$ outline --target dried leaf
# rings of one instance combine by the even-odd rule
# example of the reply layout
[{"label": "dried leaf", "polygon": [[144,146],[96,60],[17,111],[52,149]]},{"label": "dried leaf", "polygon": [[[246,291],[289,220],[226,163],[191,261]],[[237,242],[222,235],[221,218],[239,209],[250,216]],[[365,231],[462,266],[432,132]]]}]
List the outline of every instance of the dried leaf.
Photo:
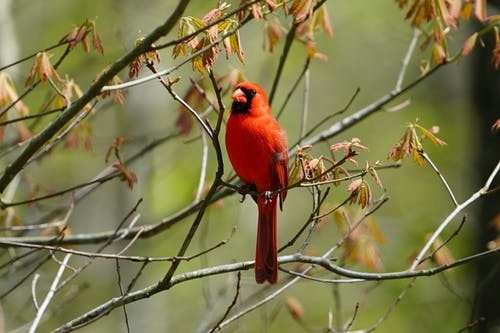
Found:
[{"label": "dried leaf", "polygon": [[287,297],[285,301],[286,308],[295,320],[302,321],[304,318],[304,309],[302,305],[299,300],[293,297]]},{"label": "dried leaf", "polygon": [[348,185],[347,190],[352,193],[351,194],[349,199],[349,203],[351,204],[356,202],[358,199],[362,182],[362,179],[357,179],[353,181]]},{"label": "dried leaf", "polygon": [[313,7],[313,1],[311,0],[294,0],[294,1],[289,9],[289,11],[295,18],[296,22],[301,22],[311,16]]},{"label": "dried leaf", "polygon": [[102,40],[96,28],[96,23],[93,21],[91,22],[92,26],[92,42],[93,48],[102,54],[104,53],[104,49],[103,45]]},{"label": "dried leaf", "polygon": [[8,74],[4,72],[0,72],[0,110],[8,106],[15,101],[17,101],[13,106],[19,113],[25,116],[29,114],[29,110],[27,106],[20,100],[15,87],[14,83],[11,78]]},{"label": "dried leaf", "polygon": [[374,179],[377,185],[381,188],[383,188],[383,185],[376,170],[376,167],[382,165],[377,161],[375,165],[376,166],[373,166],[369,167],[369,173]]},{"label": "dried leaf", "polygon": [[472,12],[473,6],[472,2],[470,1],[466,1],[462,6],[462,7],[460,11],[460,16],[465,19],[468,20],[469,20]]},{"label": "dried leaf", "polygon": [[265,0],[266,3],[270,12],[273,12],[277,6],[276,1],[274,0]]},{"label": "dried leaf", "polygon": [[497,119],[491,127],[491,130],[492,132],[496,132],[500,130],[500,118],[498,119]]},{"label": "dried leaf", "polygon": [[[432,20],[437,17],[437,14],[434,0],[413,0],[412,3],[405,16],[405,20],[410,20],[412,26],[419,26],[424,20],[428,22]],[[408,1],[399,1],[397,0],[401,9],[405,7],[408,3]]]},{"label": "dried leaf", "polygon": [[[402,137],[389,153],[388,158],[393,160],[397,162],[410,155],[410,154],[419,153],[415,151],[421,146],[415,130],[415,124],[409,124]],[[414,155],[414,159],[419,158]]]},{"label": "dried leaf", "polygon": [[430,130],[427,129],[417,124],[415,124],[415,127],[418,128],[423,135],[425,137],[429,139],[435,144],[442,145],[446,145],[446,142],[445,142],[437,137],[434,133],[436,133],[439,131],[439,127],[435,126]]},{"label": "dried leaf", "polygon": [[52,56],[43,51],[37,54],[35,58],[35,62],[32,67],[29,75],[27,80],[25,84],[27,86],[31,85],[36,79],[40,80],[42,82],[46,82],[52,78],[59,82],[62,82],[62,80],[57,72],[53,67],[49,60],[49,58]]},{"label": "dried leaf", "polygon": [[500,21],[500,15],[493,15],[489,16],[486,20],[487,23],[492,24],[498,24]]},{"label": "dried leaf", "polygon": [[270,20],[265,22],[264,27],[264,41],[263,48],[266,49],[266,43],[268,49],[270,53],[273,53],[275,45],[278,43],[282,36],[280,24],[275,20]]},{"label": "dried leaf", "polygon": [[444,22],[446,26],[451,26],[456,27],[457,23],[456,18],[453,17],[448,10],[447,4],[446,4],[445,0],[437,0],[437,1],[441,15],[441,17]]},{"label": "dried leaf", "polygon": [[341,142],[339,143],[333,144],[330,146],[330,150],[334,151],[345,150],[347,154],[351,152],[353,148],[357,148],[363,150],[368,150],[368,147],[365,146],[360,143],[361,141],[359,138],[353,137],[350,142],[346,141]]},{"label": "dried leaf", "polygon": [[137,178],[134,172],[130,171],[126,166],[120,163],[116,163],[112,166],[116,169],[121,172],[121,180],[127,182],[129,189],[133,189],[134,184],[137,183]]},{"label": "dried leaf", "polygon": [[359,197],[358,204],[363,208],[367,207],[372,201],[372,193],[370,185],[366,182],[364,180],[359,188]]},{"label": "dried leaf", "polygon": [[[173,50],[173,57],[184,56],[196,53],[208,47],[208,49],[191,60],[193,70],[198,71],[202,74],[208,69],[212,68],[220,51],[219,45],[214,43],[221,34],[233,33],[222,41],[225,48],[227,58],[232,53],[236,53],[242,63],[244,59],[244,53],[241,44],[238,31],[236,29],[238,26],[238,22],[232,18],[227,18],[183,42],[176,45]],[[183,38],[190,36],[197,31],[218,20],[223,16],[225,9],[229,7],[226,3],[219,3],[218,7],[212,10],[201,19],[189,16],[180,19],[179,24],[178,37]]]},{"label": "dried leaf", "polygon": [[476,43],[476,42],[478,34],[477,32],[470,36],[462,46],[461,55],[464,56],[468,55],[473,49]]},{"label": "dried leaf", "polygon": [[424,157],[422,155],[418,149],[414,149],[412,154],[413,156],[413,161],[416,162],[421,168],[424,165],[425,161]]},{"label": "dried leaf", "polygon": [[475,0],[475,15],[478,20],[482,22],[486,20],[486,0]]},{"label": "dried leaf", "polygon": [[333,37],[333,30],[331,25],[327,7],[325,2],[314,14],[313,25],[317,31],[318,24],[319,26],[320,24],[323,30],[328,36]]},{"label": "dried leaf", "polygon": [[[349,260],[355,261],[361,264],[370,270],[379,271],[383,269],[383,265],[380,252],[378,248],[378,241],[374,236],[373,231],[369,228],[367,224],[362,224],[353,229],[348,229],[343,232],[349,232],[349,235],[345,244],[346,248],[346,258]],[[379,235],[375,236],[383,239],[383,236]]]},{"label": "dried leaf", "polygon": [[462,4],[462,0],[446,0],[446,1],[449,5],[449,12],[452,18],[455,22],[455,24],[458,24],[458,21],[460,17],[461,10]]},{"label": "dried leaf", "polygon": [[263,18],[264,16],[263,11],[262,13],[262,8],[260,4],[261,3],[256,3],[252,4],[250,8],[251,8],[251,12],[254,19],[258,20]]},{"label": "dried leaf", "polygon": [[446,54],[444,49],[442,45],[436,42],[433,46],[433,51],[432,56],[433,54],[433,60],[436,64],[440,64],[443,63],[446,58]]},{"label": "dried leaf", "polygon": [[[500,38],[498,38],[498,40],[493,50],[493,61],[496,69],[498,70],[500,66]],[[496,31],[497,33],[499,32],[497,31]]]},{"label": "dried leaf", "polygon": [[328,58],[325,54],[319,53],[315,47],[314,43],[309,37],[306,41],[306,50],[308,59],[314,58],[313,57],[323,61],[327,61],[329,59]]}]

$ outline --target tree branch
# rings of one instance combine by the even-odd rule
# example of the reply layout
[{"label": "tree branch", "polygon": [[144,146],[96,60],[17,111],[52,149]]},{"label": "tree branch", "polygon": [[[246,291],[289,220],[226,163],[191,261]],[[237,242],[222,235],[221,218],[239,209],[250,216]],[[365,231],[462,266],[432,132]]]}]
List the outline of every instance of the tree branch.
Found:
[{"label": "tree branch", "polygon": [[61,114],[42,131],[32,138],[26,147],[17,158],[6,167],[0,179],[0,192],[3,192],[15,175],[20,172],[28,161],[40,148],[77,115],[84,106],[101,93],[101,89],[117,74],[133,60],[148,50],[153,42],[165,35],[174,27],[190,1],[188,0],[180,0],[177,6],[169,18],[165,22],[144,38],[143,42],[138,45],[123,57],[118,60],[91,85],[84,95],[73,103],[71,107]]}]

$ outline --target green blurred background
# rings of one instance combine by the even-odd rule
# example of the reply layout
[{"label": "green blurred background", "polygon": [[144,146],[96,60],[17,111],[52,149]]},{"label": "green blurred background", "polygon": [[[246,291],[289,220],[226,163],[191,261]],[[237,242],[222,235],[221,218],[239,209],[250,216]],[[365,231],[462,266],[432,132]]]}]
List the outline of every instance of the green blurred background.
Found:
[{"label": "green blurred background", "polygon": [[[362,90],[345,116],[375,101],[393,89],[413,32],[395,1],[327,1],[334,34],[333,39],[320,32],[316,34],[316,49],[328,56],[328,61],[313,60],[310,70],[310,127],[326,116],[343,108],[358,87]],[[475,125],[466,84],[468,58],[459,63],[447,66],[394,103],[411,98],[411,105],[399,112],[379,112],[332,139],[332,143],[358,137],[370,149],[358,157],[361,167],[366,161],[388,163],[387,154],[403,133],[406,124],[417,119],[425,127],[440,125],[439,137],[449,144],[437,148],[427,142],[426,150],[450,184],[460,202],[481,185],[468,161],[470,152],[475,146]],[[0,48],[18,47],[18,58],[53,44],[66,32],[86,18],[95,19],[105,47],[104,57],[93,51],[86,55],[79,46],[60,67],[59,74],[72,76],[84,90],[103,68],[132,48],[140,32],[147,34],[169,16],[176,3],[172,1],[103,0],[99,1],[32,1],[18,0],[10,3],[16,46],[0,43]],[[139,181],[131,192],[119,181],[108,182],[78,204],[70,220],[72,233],[98,232],[113,229],[141,197],[145,201],[139,206],[140,224],[157,223],[193,201],[198,183],[202,147],[197,127],[191,135],[169,141],[131,166]],[[126,105],[103,107],[90,119],[93,129],[93,151],[57,149],[40,162],[29,166],[26,173],[48,188],[58,189],[90,180],[104,168],[104,155],[115,137],[131,135],[135,140],[124,147],[124,156],[130,155],[146,143],[174,131],[178,106],[156,81],[126,90]],[[370,327],[387,311],[409,280],[334,285],[302,281],[269,303],[229,327],[226,331],[251,332],[303,332],[307,326],[311,332],[325,332],[330,309],[345,324],[353,314],[355,303],[361,304],[352,329]],[[445,189],[429,166],[419,167],[407,160],[400,168],[380,171],[380,176],[390,199],[373,217],[387,241],[379,247],[385,271],[406,270],[413,254],[423,245],[424,239],[454,208]],[[235,275],[219,275],[178,285],[170,290],[127,306],[132,332],[194,332],[207,327],[223,314],[234,294]],[[467,265],[431,278],[420,278],[381,327],[379,332],[456,332],[467,323],[470,313],[470,272]],[[256,207],[250,199],[240,204],[238,194],[209,209],[188,254],[193,254],[229,237],[234,226],[236,231],[227,244],[202,258],[182,263],[178,273],[214,265],[253,259],[254,254]],[[42,324],[40,331],[48,331],[119,294],[115,261],[97,260],[53,301],[49,319]],[[227,62],[222,55],[217,61],[214,72],[221,77],[235,67],[269,91],[283,44],[281,40],[273,55],[262,50],[263,22],[255,21],[245,26],[240,34],[245,53],[245,65],[240,64],[234,56]],[[189,217],[161,234],[138,242],[125,254],[162,257],[175,255],[194,217]],[[284,211],[279,217],[279,244],[285,244],[309,216],[312,201],[308,189],[294,189],[289,194]],[[7,331],[14,330],[35,317],[28,281],[0,303],[4,314]],[[294,43],[273,106],[277,110],[302,69],[306,54],[302,44]],[[279,120],[293,144],[298,139],[303,96],[302,84]],[[118,309],[80,332],[126,332],[123,311]],[[470,253],[475,233],[473,223],[467,223],[449,247],[457,259]],[[340,235],[335,223],[331,222],[314,235],[311,250],[319,254],[337,241]],[[64,196],[18,210],[29,221],[34,221],[48,209],[70,202],[70,196]],[[168,270],[168,263],[149,264],[139,279],[136,289],[153,284]],[[241,300],[269,287],[255,286],[252,270],[242,272]],[[38,287],[39,298],[44,296],[58,266],[52,261],[43,267]],[[287,297],[297,298],[304,308],[303,326],[294,321],[284,306]],[[181,96],[189,85],[189,78],[199,79],[188,64],[175,73],[181,80],[175,87]],[[185,15],[201,17],[217,2],[195,0],[189,5]],[[20,90],[32,63],[28,61],[9,70]],[[429,56],[417,50],[409,66],[406,83],[418,77],[420,60]],[[123,284],[127,285],[141,267],[139,263],[121,262]],[[344,200],[348,193],[344,185],[332,189],[329,204]],[[167,68],[178,62],[171,57],[171,49],[161,50],[161,68]],[[36,93],[25,100],[34,111],[42,103],[45,93]],[[213,179],[216,166],[214,152],[210,148],[207,182]],[[27,271],[27,267],[14,274],[4,274],[1,283],[6,286]],[[318,144],[313,150],[314,155],[328,154],[327,145]],[[69,264],[78,268],[86,259],[73,256]],[[86,245],[77,248],[94,252],[98,245]],[[375,199],[383,194],[372,182]],[[365,267],[350,263],[349,268],[364,271]],[[175,31],[161,41],[175,39]],[[4,168],[9,159],[8,155],[0,161]],[[106,250],[110,252],[121,248],[123,243]],[[223,101],[229,106],[231,101],[227,95]],[[465,35],[455,35],[457,43]],[[232,172],[227,162],[226,176]],[[286,251],[292,254],[297,245]],[[119,76],[127,80],[125,71]],[[19,199],[27,192],[19,191]],[[230,1],[233,7],[240,2]]]}]

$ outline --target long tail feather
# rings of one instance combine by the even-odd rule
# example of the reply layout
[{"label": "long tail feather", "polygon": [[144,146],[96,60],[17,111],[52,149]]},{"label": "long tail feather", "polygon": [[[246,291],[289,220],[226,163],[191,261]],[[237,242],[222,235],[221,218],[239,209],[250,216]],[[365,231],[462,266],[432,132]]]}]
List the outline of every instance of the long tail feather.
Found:
[{"label": "long tail feather", "polygon": [[255,264],[255,279],[257,283],[263,283],[267,281],[272,284],[276,283],[278,274],[277,253],[277,198],[275,197],[269,200],[258,196],[258,215],[259,213],[258,225]]}]

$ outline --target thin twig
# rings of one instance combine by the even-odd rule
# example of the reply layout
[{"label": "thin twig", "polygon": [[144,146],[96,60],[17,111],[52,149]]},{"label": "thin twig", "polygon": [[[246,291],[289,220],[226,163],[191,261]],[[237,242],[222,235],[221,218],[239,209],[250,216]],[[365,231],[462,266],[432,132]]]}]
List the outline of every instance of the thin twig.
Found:
[{"label": "thin twig", "polygon": [[231,323],[242,317],[247,314],[260,307],[264,304],[276,298],[280,294],[296,283],[301,278],[295,277],[279,288],[270,294],[264,297],[257,302],[251,306],[239,312],[238,313],[222,322],[217,326],[221,329],[227,326]]},{"label": "thin twig", "polygon": [[1,294],[0,295],[0,300],[1,300],[7,296],[13,291],[15,290],[25,281],[41,267],[49,260],[50,260],[51,256],[52,255],[48,254],[42,258],[29,272],[22,277],[12,286]]},{"label": "thin twig", "polygon": [[305,74],[309,67],[310,63],[310,58],[308,57],[303,68],[303,69],[297,78],[292,87],[289,91],[285,99],[276,116],[276,120],[280,118],[284,111],[286,106],[295,92],[298,86]]},{"label": "thin twig", "polygon": [[455,206],[458,206],[458,201],[457,201],[455,196],[449,185],[443,175],[431,159],[425,152],[425,151],[419,150],[421,151],[418,151],[419,155],[423,157],[429,164],[438,176],[445,187],[453,202]]},{"label": "thin twig", "polygon": [[126,295],[129,294],[137,282],[139,277],[141,276],[144,270],[149,263],[148,261],[145,261],[141,266],[135,276],[131,281],[129,284],[125,293]]},{"label": "thin twig", "polygon": [[143,39],[143,42],[138,45],[128,53],[115,62],[97,79],[93,83],[81,97],[72,103],[71,107],[61,114],[42,131],[32,138],[24,149],[4,170],[0,178],[0,193],[4,191],[15,175],[23,169],[25,165],[33,156],[37,152],[57,133],[63,128],[93,99],[100,94],[103,86],[108,83],[111,79],[136,58],[148,50],[151,44],[175,27],[181,14],[182,15],[190,0],[181,0],[166,21]]},{"label": "thin twig", "polygon": [[197,189],[195,197],[194,202],[198,202],[202,199],[201,198],[205,184],[208,161],[208,149],[207,134],[203,131],[201,132],[202,142],[202,155],[200,173],[198,184],[198,189]]},{"label": "thin twig", "polygon": [[398,296],[391,306],[388,309],[377,321],[373,326],[366,330],[367,333],[376,330],[390,315],[396,308],[401,300],[402,300],[408,291],[412,288],[416,281],[416,278],[413,278]]},{"label": "thin twig", "polygon": [[[445,64],[438,64],[423,75],[419,77],[404,87],[398,92],[391,92],[383,96],[371,104],[349,116],[342,119],[317,135],[311,137],[303,142],[303,145],[313,145],[318,142],[326,140],[351,127],[372,114],[379,110],[388,103],[392,101],[397,97],[408,91],[439,70]],[[289,155],[295,155],[297,152],[297,148],[295,147],[289,151]]]},{"label": "thin twig", "polygon": [[48,306],[54,295],[57,290],[57,286],[60,280],[70,258],[71,258],[71,254],[67,254],[64,258],[56,275],[46,296],[46,297],[37,312],[37,314],[29,330],[29,333],[34,333],[36,330]]},{"label": "thin twig", "polygon": [[456,230],[444,241],[438,246],[427,256],[422,259],[422,262],[424,262],[429,259],[433,257],[438,251],[449,243],[453,238],[457,236],[465,223],[466,219],[465,215],[462,219],[460,224]]},{"label": "thin twig", "polygon": [[[175,40],[173,40],[164,44],[158,45],[154,47],[151,47],[151,50],[157,50],[168,47],[180,44],[180,43],[185,42],[191,39],[202,32],[207,30],[211,27],[216,25],[241,11],[243,11],[255,4],[263,0],[254,0],[252,1],[246,2],[239,7],[228,13],[218,19],[211,22],[205,25],[201,28],[185,36]],[[252,17],[250,14],[243,22],[249,21]]]},{"label": "thin twig", "polygon": [[[96,252],[99,253],[101,252],[108,246],[116,240],[118,234],[118,230],[120,230],[123,225],[136,211],[138,207],[142,202],[142,198],[137,201],[137,202],[134,206],[122,220],[119,224],[115,229],[115,233],[114,233],[98,248]],[[90,265],[93,261],[94,257],[89,257],[85,263],[77,269],[67,278],[61,283],[60,288],[64,287],[67,284],[71,281]]]},{"label": "thin twig", "polygon": [[321,278],[314,276],[308,275],[307,273],[294,271],[281,267],[279,267],[280,270],[284,272],[293,276],[299,277],[303,279],[322,283],[335,285],[340,284],[350,284],[362,282],[366,282],[366,280],[358,278],[339,278],[335,279],[327,278]]},{"label": "thin twig", "polygon": [[213,42],[209,44],[197,51],[191,54],[183,60],[177,64],[169,68],[162,70],[156,72],[156,73],[123,83],[115,85],[109,85],[103,86],[100,92],[102,93],[105,92],[124,89],[133,87],[139,85],[141,85],[145,83],[170,74],[178,69],[195,58],[201,55],[223,41],[226,38],[236,33],[240,29],[244,22],[241,22],[239,26],[232,30],[218,36]]},{"label": "thin twig", "polygon": [[[320,201],[321,195],[321,188],[318,186],[312,188],[312,201],[313,203],[312,208],[315,212],[314,216],[310,219],[311,221],[309,225],[309,230],[304,240],[298,250],[301,254],[310,243],[313,235],[316,230],[316,227],[319,220],[317,216],[321,207],[320,205],[321,199]],[[329,186],[326,192],[329,192]],[[325,196],[323,199],[327,197]]]},{"label": "thin twig", "polygon": [[64,222],[62,221],[56,221],[52,222],[33,225],[21,225],[17,226],[17,225],[6,227],[0,227],[0,231],[23,231],[38,230],[43,229],[54,228],[62,226]]},{"label": "thin twig", "polygon": [[278,249],[278,253],[283,251],[285,249],[293,245],[300,236],[305,230],[310,223],[315,220],[316,220],[320,210],[330,191],[330,187],[329,189],[328,187],[323,196],[316,207],[313,210],[310,215],[308,219],[292,238],[284,245],[282,246]]},{"label": "thin twig", "polygon": [[[321,126],[331,119],[332,118],[340,115],[346,112],[352,104],[358,95],[360,91],[360,88],[358,87],[353,94],[347,103],[342,109],[338,111],[328,115],[320,121],[307,132],[305,133],[303,137],[299,138],[300,141],[308,137]],[[296,143],[299,144],[299,141]]]},{"label": "thin twig", "polygon": [[[128,294],[124,297],[115,297],[91,310],[77,318],[73,319],[52,332],[57,333],[67,332],[83,325],[86,325],[125,303],[130,303],[142,299],[147,298],[166,289],[186,281],[203,278],[208,276],[250,269],[254,266],[254,261],[247,261],[236,263],[210,267],[195,271],[180,274],[173,277],[168,285],[159,284],[157,283],[140,290],[135,291]],[[278,259],[279,264],[302,262],[314,265],[318,265],[334,273],[351,278],[355,278],[363,281],[370,280],[379,281],[389,279],[404,279],[422,276],[431,276],[452,268],[500,254],[500,247],[490,250],[475,254],[444,265],[429,269],[411,272],[407,271],[382,273],[366,273],[349,270],[332,264],[328,258],[307,256],[296,254],[295,255],[283,256]],[[274,293],[262,301],[262,304],[255,305],[252,309],[257,308],[277,295],[301,279],[299,277],[295,277]],[[232,317],[221,323],[220,328],[221,328],[252,310],[240,314],[236,317]],[[331,250],[324,254],[330,255]]]},{"label": "thin twig", "polygon": [[297,27],[297,23],[293,22],[291,27],[285,39],[285,43],[283,47],[283,51],[281,52],[280,61],[278,65],[272,86],[269,95],[269,105],[272,105],[279,81],[280,81],[284,66],[292,44],[295,38],[295,32]]},{"label": "thin twig", "polygon": [[[211,130],[197,112],[172,89],[173,82],[168,81],[168,82],[164,80],[162,76],[157,76],[157,78],[167,90],[174,100],[181,104],[184,108],[190,112],[192,116],[194,116],[205,132],[207,134],[211,137],[213,135]],[[148,62],[146,66],[154,73],[157,74],[158,72],[152,63]]]},{"label": "thin twig", "polygon": [[232,309],[236,304],[238,298],[240,294],[241,274],[240,270],[237,274],[237,281],[235,294],[231,303],[226,310],[224,314],[219,321],[214,326],[208,333],[212,333],[218,330],[220,330],[220,325],[228,315]]},{"label": "thin twig", "polygon": [[[55,192],[30,199],[12,202],[7,202],[1,201],[0,204],[1,208],[6,209],[4,208],[17,206],[30,204],[57,197],[69,193],[73,192],[76,190],[88,187],[92,185],[101,184],[106,183],[106,182],[115,178],[120,174],[115,168],[115,172],[109,175],[93,179],[93,180],[83,183]],[[33,229],[40,228],[40,225],[34,225],[30,226],[21,226],[27,229]]]},{"label": "thin twig", "polygon": [[[29,93],[30,94],[41,82],[40,78],[34,82],[20,95],[19,95],[17,99],[13,101],[0,112],[0,118],[4,115],[13,107],[20,101],[26,97]],[[69,53],[70,51],[69,41],[67,41],[68,44],[65,50],[53,66],[54,70],[55,68],[56,70]],[[36,56],[37,53],[30,56],[28,57]],[[23,62],[26,59],[22,59]]]},{"label": "thin twig", "polygon": [[[4,202],[0,200],[0,207],[5,208],[11,206],[15,206],[27,204],[56,197],[76,190],[73,196],[75,202],[79,201],[98,187],[99,185],[119,176],[121,174],[112,166],[108,166],[89,181],[43,196],[26,200],[15,202]],[[161,145],[166,142],[179,136],[178,132],[173,134],[169,134],[154,141],[148,144],[133,155],[125,160],[124,165],[128,166]],[[38,242],[29,237],[27,238],[17,239],[23,242],[29,243]],[[78,239],[82,239],[81,235],[75,236],[77,235],[71,235],[65,238],[62,242],[70,241],[74,236]],[[103,239],[107,239],[106,233],[99,233],[99,239],[97,242]],[[40,240],[49,238],[41,236]],[[45,217],[40,220],[50,219],[49,217]],[[59,209],[56,209],[56,216]],[[111,231],[107,235],[112,233],[115,231]],[[0,237],[0,240],[6,239]],[[42,240],[41,243],[45,243]]]},{"label": "thin twig", "polygon": [[358,312],[360,306],[358,302],[356,302],[354,310],[350,320],[349,321],[346,326],[345,329],[346,332],[350,330],[357,316]]},{"label": "thin twig", "polygon": [[75,39],[72,39],[60,42],[59,42],[53,45],[40,50],[33,53],[29,55],[15,61],[4,66],[0,67],[0,71],[3,71],[8,68],[12,67],[30,59],[36,56],[37,56],[38,53],[42,52],[46,52],[64,45],[71,43]]},{"label": "thin twig", "polygon": [[45,250],[53,252],[57,252],[66,253],[89,258],[110,259],[117,259],[130,261],[135,262],[160,262],[178,260],[186,260],[193,259],[190,257],[154,257],[132,256],[127,256],[115,254],[111,254],[95,252],[90,252],[72,249],[71,248],[55,246],[45,245],[32,244],[12,241],[5,241],[1,240],[0,245],[4,246],[24,248],[29,248],[39,250]]},{"label": "thin twig", "polygon": [[[216,93],[219,105],[219,112],[216,126],[214,130],[210,132],[210,136],[214,150],[215,150],[217,163],[217,168],[214,181],[210,187],[204,200],[200,202],[200,206],[197,212],[197,214],[182,244],[177,253],[176,257],[184,256],[201,222],[206,210],[210,204],[210,200],[216,193],[221,184],[222,177],[224,172],[224,166],[221,148],[218,135],[220,131],[225,109],[221,99],[220,93],[214,76],[211,70],[209,74]],[[171,280],[180,263],[181,262],[177,260],[172,262],[171,266],[164,277],[159,283],[159,285],[168,287],[171,284]]]},{"label": "thin twig", "polygon": [[436,239],[448,225],[452,222],[456,215],[462,211],[468,206],[487,193],[493,181],[497,174],[500,170],[500,160],[494,169],[483,187],[474,193],[466,200],[462,203],[456,206],[454,210],[450,213],[434,232],[422,249],[413,261],[412,265],[408,270],[409,272],[413,272],[421,262],[426,253],[435,241]]},{"label": "thin twig", "polygon": [[408,49],[403,60],[401,69],[400,70],[397,80],[396,85],[394,90],[397,92],[401,91],[401,88],[404,81],[404,77],[407,71],[408,66],[417,44],[418,39],[421,34],[421,30],[418,28],[414,28],[413,36],[410,43],[408,47]]},{"label": "thin twig", "polygon": [[[305,134],[307,125],[307,122],[309,110],[309,103],[310,81],[310,71],[309,67],[308,67],[305,72],[304,79],[304,97],[303,102],[302,115],[301,119],[300,126],[299,138],[303,138]],[[298,145],[301,145],[301,139],[299,139]]]},{"label": "thin twig", "polygon": [[[91,106],[86,109],[75,118],[61,133],[56,136],[54,140],[45,145],[42,149],[33,155],[26,163],[27,165],[35,161],[47,153],[59,142],[75,127],[83,120],[87,117],[87,116],[95,107],[98,101],[95,101],[92,106]],[[69,108],[71,108],[71,102],[69,102]],[[69,99],[66,100],[69,101]]]},{"label": "thin twig", "polygon": [[[296,32],[297,26],[309,18],[305,17],[301,22],[298,22],[294,19],[285,39],[285,42],[280,57],[280,61],[278,65],[271,89],[269,95],[269,105],[272,105],[278,86],[279,82],[281,78],[286,61],[292,45],[295,39]],[[326,0],[317,1],[312,10],[314,12],[321,7]],[[309,65],[308,62],[305,67],[307,69]]]},{"label": "thin twig", "polygon": [[[327,139],[348,128],[377,111],[385,105],[403,93],[409,90],[434,73],[444,65],[437,65],[420,77],[416,79],[403,88],[400,93],[390,93],[384,96],[375,102],[336,123],[329,128],[323,131],[317,135],[307,140],[304,144],[313,144]],[[201,203],[190,205],[176,214],[163,220],[159,223],[148,228],[143,232],[143,237],[149,237],[167,228],[193,213],[197,211]],[[108,237],[110,232],[103,232],[98,234],[67,236],[62,242],[67,244],[88,243],[92,243],[99,242]],[[31,243],[46,243],[52,240],[42,236],[23,238],[23,241]],[[212,198],[212,202],[220,199],[233,193],[233,189],[220,192]],[[297,152],[297,148],[293,147],[289,152],[289,156],[294,156]],[[82,194],[86,194],[96,187],[82,189]],[[0,191],[2,187],[2,182],[0,177]],[[75,195],[76,201],[81,197]],[[7,237],[3,240],[10,240]],[[144,151],[148,151],[145,147]]]},{"label": "thin twig", "polygon": [[40,274],[36,273],[35,273],[33,278],[31,288],[33,304],[34,304],[36,310],[38,311],[40,307],[36,296],[36,286],[40,276]]},{"label": "thin twig", "polygon": [[66,107],[62,107],[54,109],[53,109],[31,115],[23,116],[16,118],[10,119],[0,122],[0,127],[5,126],[12,123],[19,122],[31,119],[39,118],[59,112],[64,111]]},{"label": "thin twig", "polygon": [[[121,278],[120,265],[119,260],[115,260],[115,264],[118,281],[117,282],[120,293],[121,297],[125,296],[125,295],[122,284]],[[125,322],[126,327],[128,332],[130,333],[130,327],[128,315],[126,307],[126,304],[123,304],[122,306]]]}]

